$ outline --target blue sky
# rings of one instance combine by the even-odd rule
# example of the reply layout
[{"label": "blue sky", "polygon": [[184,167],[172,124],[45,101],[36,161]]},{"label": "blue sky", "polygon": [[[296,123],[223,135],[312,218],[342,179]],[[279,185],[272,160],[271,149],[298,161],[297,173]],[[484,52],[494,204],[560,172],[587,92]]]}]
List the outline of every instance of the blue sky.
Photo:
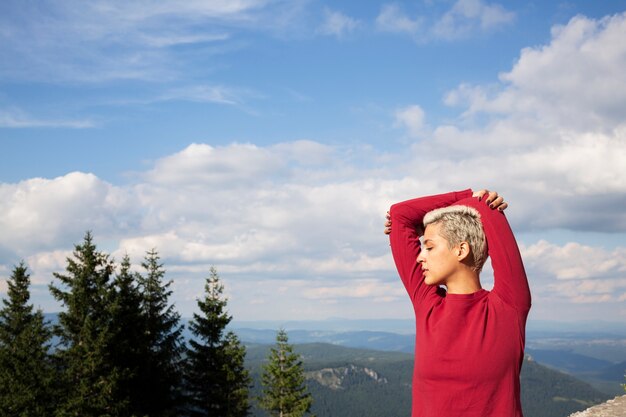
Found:
[{"label": "blue sky", "polygon": [[512,203],[507,214],[517,234],[531,282],[534,304],[530,319],[582,320],[588,319],[626,320],[626,74],[626,1],[500,2],[474,0],[379,2],[292,0],[82,2],[65,0],[30,3],[4,0],[0,6],[0,292],[4,294],[12,266],[24,258],[33,272],[33,302],[48,312],[59,309],[46,290],[54,271],[59,271],[86,230],[92,230],[99,246],[119,259],[127,252],[137,265],[148,248],[157,247],[174,282],[173,300],[183,315],[191,315],[211,265],[215,265],[225,282],[233,315],[238,319],[411,318],[411,307],[395,272],[381,224],[389,204],[416,196],[466,188],[498,190]]}]

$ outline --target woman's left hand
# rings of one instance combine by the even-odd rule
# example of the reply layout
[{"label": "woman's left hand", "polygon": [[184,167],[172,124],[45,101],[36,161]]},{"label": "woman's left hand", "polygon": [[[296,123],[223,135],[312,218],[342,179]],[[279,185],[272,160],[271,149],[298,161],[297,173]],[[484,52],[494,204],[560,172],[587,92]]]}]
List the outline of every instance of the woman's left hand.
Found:
[{"label": "woman's left hand", "polygon": [[387,236],[388,235],[391,233],[391,220],[390,213],[391,212],[387,211],[386,216],[386,220],[384,226],[384,232]]}]

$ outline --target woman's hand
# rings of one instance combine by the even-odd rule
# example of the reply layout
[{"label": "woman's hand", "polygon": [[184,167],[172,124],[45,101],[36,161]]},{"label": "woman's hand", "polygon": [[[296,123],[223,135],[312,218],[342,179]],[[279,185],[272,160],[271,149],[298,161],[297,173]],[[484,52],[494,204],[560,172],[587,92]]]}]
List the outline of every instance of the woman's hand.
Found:
[{"label": "woman's hand", "polygon": [[[479,191],[474,192],[472,196],[479,198],[482,202],[482,199],[486,197],[485,201],[491,209],[496,209],[501,212],[508,208],[508,203],[505,202],[502,196],[499,196],[497,192],[484,189]],[[391,232],[391,220],[389,211],[387,211],[386,216],[386,220],[384,224],[384,234],[389,235]]]},{"label": "woman's hand", "polygon": [[504,200],[502,196],[499,196],[497,192],[484,189],[473,193],[473,197],[478,197],[480,201],[486,196],[485,200],[489,207],[493,209],[497,209],[499,211],[503,211],[509,206]]},{"label": "woman's hand", "polygon": [[387,211],[386,216],[386,221],[384,225],[384,232],[387,236],[388,235],[391,233],[391,224],[390,213],[391,212]]}]

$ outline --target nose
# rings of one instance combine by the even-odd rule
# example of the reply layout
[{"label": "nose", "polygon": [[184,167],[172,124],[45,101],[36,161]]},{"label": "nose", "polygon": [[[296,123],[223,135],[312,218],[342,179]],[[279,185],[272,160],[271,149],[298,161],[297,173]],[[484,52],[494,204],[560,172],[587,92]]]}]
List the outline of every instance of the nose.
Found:
[{"label": "nose", "polygon": [[423,262],[424,262],[423,253],[424,252],[420,252],[418,256],[417,257],[417,263],[420,264]]}]

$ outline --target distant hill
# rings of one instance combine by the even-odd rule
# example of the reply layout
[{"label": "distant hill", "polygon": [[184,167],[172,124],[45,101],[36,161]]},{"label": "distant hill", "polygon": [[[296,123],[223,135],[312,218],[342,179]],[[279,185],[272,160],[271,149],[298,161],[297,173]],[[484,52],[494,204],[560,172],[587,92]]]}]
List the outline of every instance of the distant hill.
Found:
[{"label": "distant hill", "polygon": [[[388,332],[376,331],[345,331],[341,332],[316,330],[292,330],[288,332],[290,341],[297,344],[318,343],[325,343],[348,347],[376,350],[380,350],[412,353],[414,349],[415,334],[400,334]],[[272,344],[276,336],[276,331],[272,330],[241,328],[235,328],[234,330],[241,339],[247,342],[263,344]]]},{"label": "distant hill", "polygon": [[624,392],[620,384],[624,382],[624,375],[626,372],[626,361],[621,362],[616,364],[607,360],[603,360],[591,357],[566,350],[554,350],[526,349],[526,353],[535,361],[554,369],[562,371],[590,384],[595,388],[611,396],[618,395]]},{"label": "distant hill", "polygon": [[611,365],[592,375],[595,375],[604,380],[615,381],[623,383],[626,372],[626,361],[616,364]]},{"label": "distant hill", "polygon": [[587,373],[594,373],[600,370],[615,365],[611,362],[564,350],[554,350],[532,349],[528,348],[525,352],[535,361],[566,372],[574,374]]},{"label": "distant hill", "polygon": [[536,417],[551,417],[568,416],[574,412],[582,410],[611,398],[611,396],[597,390],[587,383],[567,374],[551,369],[531,360],[527,357],[524,363],[521,377],[523,410],[525,415]]},{"label": "distant hill", "polygon": [[[364,331],[351,329],[365,324],[359,322],[334,320],[329,322],[295,323],[290,325],[303,325],[305,330],[289,329],[290,342],[298,344],[298,349],[304,356],[310,388],[316,398],[315,409],[318,417],[332,416],[339,417],[359,416],[394,417],[410,414],[410,388],[413,359],[414,334],[391,332],[393,328],[404,331],[411,326],[410,322],[376,321],[381,328],[389,327],[391,331]],[[579,333],[576,327],[556,329],[552,324],[530,331],[535,335],[527,339],[527,352],[533,360],[525,362],[522,375],[522,398],[527,417],[555,417],[564,416],[622,392],[620,387],[626,366],[621,327],[613,325],[591,333]],[[248,346],[247,362],[258,380],[261,362],[267,357],[268,345],[274,342],[276,331],[265,327],[268,323],[257,324],[251,328],[232,328]],[[57,322],[57,314],[46,314],[46,319],[53,323]],[[314,330],[321,325],[327,326],[326,330]],[[191,335],[186,327],[184,335],[187,339]],[[258,410],[255,415],[262,416]]]},{"label": "distant hill", "polygon": [[[314,397],[314,411],[317,417],[394,417],[410,415],[411,383],[413,364],[413,356],[407,353],[357,349],[322,343],[296,345],[296,349],[303,357],[309,388]],[[610,397],[594,389],[589,385],[570,376],[543,366],[531,360],[526,360],[523,367],[522,378],[522,399],[525,415],[532,417],[565,417],[573,412],[585,409],[592,405],[605,401]],[[261,365],[267,356],[269,346],[248,345],[247,363],[255,379],[255,390],[257,396],[260,392],[259,382]],[[255,409],[253,416],[265,416],[262,411]]]}]

